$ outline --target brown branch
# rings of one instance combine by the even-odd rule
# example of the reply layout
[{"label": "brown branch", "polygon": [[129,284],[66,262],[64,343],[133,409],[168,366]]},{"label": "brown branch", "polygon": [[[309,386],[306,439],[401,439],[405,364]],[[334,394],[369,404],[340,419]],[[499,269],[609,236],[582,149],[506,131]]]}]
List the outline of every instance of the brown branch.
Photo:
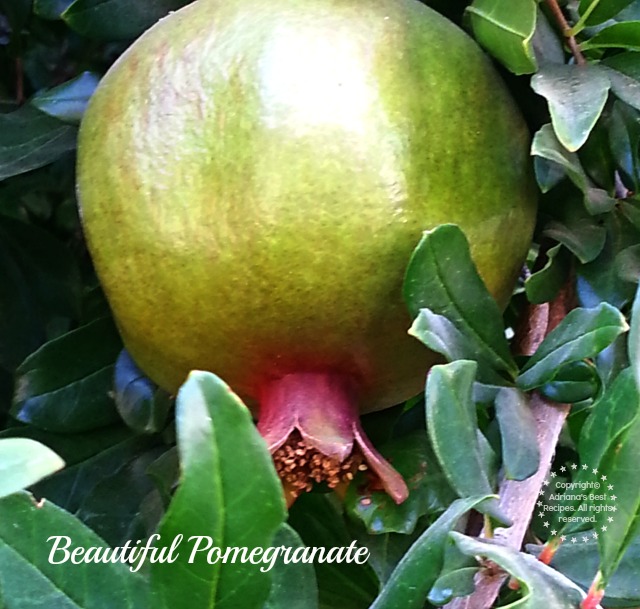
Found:
[{"label": "brown branch", "polygon": [[547,3],[557,22],[561,29],[562,33],[565,38],[570,49],[578,65],[586,65],[587,63],[581,51],[575,38],[571,32],[571,28],[568,23],[557,1],[558,0],[547,0]]},{"label": "brown branch", "polygon": [[[569,405],[552,403],[537,393],[533,393],[530,404],[537,428],[537,442],[540,453],[540,462],[538,471],[531,477],[523,481],[503,480],[500,485],[499,494],[499,508],[514,524],[508,528],[498,528],[494,531],[493,540],[507,547],[520,550],[545,478],[548,474],[563,425],[570,409]],[[549,332],[555,328],[573,306],[573,281],[571,277],[554,302],[530,306],[516,335],[514,350],[524,355],[531,355]],[[475,592],[467,597],[459,598],[446,605],[446,609],[488,609],[492,606],[508,576],[493,569],[481,569],[475,579]]]}]

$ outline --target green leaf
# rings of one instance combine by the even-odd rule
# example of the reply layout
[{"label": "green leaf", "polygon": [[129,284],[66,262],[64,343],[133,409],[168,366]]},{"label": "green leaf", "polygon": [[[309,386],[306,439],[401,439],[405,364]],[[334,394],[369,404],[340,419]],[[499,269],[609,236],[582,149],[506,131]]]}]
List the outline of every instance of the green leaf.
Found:
[{"label": "green leaf", "polygon": [[54,452],[46,446],[33,440],[25,438],[6,438],[0,440],[0,497],[11,494],[30,486],[45,477],[64,467],[64,461]]},{"label": "green leaf", "polygon": [[429,309],[423,308],[419,313],[408,332],[432,350],[443,355],[450,362],[462,359],[474,360],[478,365],[478,378],[482,381],[487,383],[504,384],[504,380],[494,369],[492,359],[485,349],[476,341],[472,340],[466,335],[459,331],[453,323],[446,317],[434,313]]},{"label": "green leaf", "polygon": [[604,28],[592,37],[584,42],[580,45],[582,50],[614,48],[620,48],[635,51],[640,51],[640,21],[628,21],[614,24]]},{"label": "green leaf", "polygon": [[595,186],[585,172],[577,155],[567,150],[559,141],[551,125],[546,124],[534,136],[531,153],[534,157],[539,157],[560,165],[566,172],[571,181],[577,186],[584,195],[585,205],[590,214],[598,214],[610,211],[615,207],[617,201],[605,191]]},{"label": "green leaf", "polygon": [[635,401],[637,393],[631,369],[625,369],[620,373],[595,404],[587,420],[581,430],[579,442],[579,454],[583,462],[596,465],[601,462],[607,450],[614,445],[621,434],[628,429],[632,422],[638,415],[640,405]]},{"label": "green leaf", "polygon": [[606,71],[594,65],[583,66],[575,65],[550,65],[543,68],[532,77],[531,85],[535,92],[547,99],[555,133],[564,147],[571,152],[578,150],[586,141],[604,107],[610,86]]},{"label": "green leaf", "polygon": [[[614,17],[635,0],[599,0],[595,2],[592,0],[580,0],[579,11],[580,16],[584,16],[589,9],[591,9],[585,23],[587,26],[591,26],[603,23]],[[591,8],[595,3],[595,8]]]},{"label": "green leaf", "polygon": [[480,556],[488,559],[499,565],[521,583],[522,599],[508,605],[503,605],[504,608],[537,609],[544,607],[548,609],[575,609],[586,595],[580,588],[563,575],[531,556],[500,545],[474,539],[456,532],[449,533],[459,549],[468,556]]},{"label": "green leaf", "polygon": [[357,477],[349,487],[344,502],[346,511],[354,518],[363,522],[368,532],[374,535],[395,532],[405,534],[413,533],[419,518],[426,514],[441,512],[456,498],[455,492],[451,489],[430,448],[426,432],[422,430],[416,430],[408,434],[393,439],[378,447],[386,459],[388,459],[407,482],[410,492],[408,499],[398,506],[385,492],[362,492],[360,483],[361,479]]},{"label": "green leaf", "polygon": [[560,244],[548,250],[547,255],[547,261],[543,268],[527,278],[525,282],[525,290],[529,301],[536,304],[552,301],[566,280],[571,266],[571,259],[568,250],[564,248]]},{"label": "green leaf", "polygon": [[116,329],[111,318],[103,318],[64,335],[45,344],[22,363],[16,373],[16,388],[12,413],[15,418],[46,430],[70,433],[84,431],[106,425],[119,419],[111,395],[114,362],[122,346]]},{"label": "green leaf", "polygon": [[62,15],[63,20],[74,30],[87,37],[106,40],[121,40],[135,38],[168,13],[187,4],[189,0],[75,0]]},{"label": "green leaf", "polygon": [[640,283],[636,292],[632,307],[630,329],[628,339],[628,348],[631,365],[637,388],[640,388]]},{"label": "green leaf", "polygon": [[33,8],[34,14],[44,19],[55,20],[60,19],[63,12],[72,4],[74,0],[34,0]]},{"label": "green leaf", "polygon": [[489,498],[484,496],[456,500],[419,538],[409,549],[395,569],[370,609],[422,609],[429,591],[438,578],[444,563],[445,546],[449,533],[456,525],[459,519],[467,512]]},{"label": "green leaf", "polygon": [[[229,547],[266,548],[271,545],[274,535],[286,517],[283,491],[267,447],[252,421],[249,411],[235,394],[215,375],[205,372],[192,372],[178,394],[176,410],[177,432],[182,474],[180,485],[160,526],[162,540],[171,540],[182,534],[185,540],[195,537],[202,541],[200,548],[210,545],[224,549]],[[201,608],[234,609],[241,603],[244,608],[262,607],[268,595],[271,576],[250,563],[234,562],[209,564],[206,559],[207,552],[194,550],[195,539],[189,552],[182,553],[175,564],[152,564],[152,585],[167,606],[179,606],[188,597],[190,605]],[[189,564],[188,559],[195,551],[194,560]]]},{"label": "green leaf", "polygon": [[[0,590],[5,599],[11,603],[6,606],[30,608],[44,600],[47,606],[59,608],[106,609],[128,609],[132,607],[150,607],[156,604],[150,599],[147,582],[136,573],[132,573],[127,564],[84,562],[71,564],[68,556],[63,549],[69,537],[68,552],[75,548],[108,548],[107,544],[76,518],[46,500],[36,503],[28,493],[19,493],[0,499]],[[50,537],[61,537],[59,547],[51,557],[54,563],[48,561],[56,540]]]},{"label": "green leaf", "polygon": [[[318,595],[315,574],[312,564],[302,562],[285,564],[283,558],[279,557],[273,568],[271,590],[263,609],[318,609]],[[273,543],[274,547],[283,546],[293,548],[305,547],[298,534],[289,525],[283,524],[277,532]]]},{"label": "green leaf", "polygon": [[461,360],[445,365],[437,365],[432,367],[427,378],[425,399],[428,431],[430,440],[439,462],[450,483],[461,497],[484,495],[490,495],[493,491],[480,445],[478,423],[472,393],[477,367],[475,362]]},{"label": "green leaf", "polygon": [[[606,533],[599,536],[601,556],[601,570],[606,581],[610,578],[637,531],[637,517],[640,512],[640,495],[638,491],[640,484],[640,469],[637,465],[640,461],[640,416],[636,416],[628,427],[618,438],[615,445],[611,446],[600,462],[599,471],[606,473],[608,485],[613,486],[615,496],[614,505],[616,509],[614,519],[608,522]],[[640,403],[640,395],[635,387],[632,405]]]},{"label": "green leaf", "polygon": [[517,74],[527,74],[537,71],[537,65],[532,46],[532,40],[536,26],[537,9],[535,0],[526,0],[516,3],[509,0],[475,0],[467,9],[471,17],[470,21],[476,40],[511,71]]},{"label": "green leaf", "polygon": [[495,401],[496,413],[501,435],[504,472],[507,479],[521,481],[531,476],[538,470],[540,457],[537,442],[537,426],[526,396],[516,388],[502,388],[498,393]]},{"label": "green leaf", "polygon": [[531,390],[553,380],[562,366],[577,361],[594,356],[610,344],[619,335],[628,330],[626,321],[618,309],[606,303],[601,303],[598,307],[591,309],[578,308],[571,311],[555,329],[546,337],[526,364],[517,380],[518,385],[524,390]]},{"label": "green leaf", "polygon": [[6,114],[0,114],[0,181],[8,177],[24,173],[51,163],[67,152],[75,149],[76,143],[76,129],[25,104],[20,110]]},{"label": "green leaf", "polygon": [[413,253],[406,272],[402,294],[414,319],[421,309],[430,309],[433,313],[447,318],[473,347],[474,352],[479,354],[497,370],[513,375],[517,369],[504,334],[502,316],[497,304],[487,290],[472,261],[467,240],[462,231],[455,225],[443,225],[425,232],[419,244]]},{"label": "green leaf", "polygon": [[31,100],[32,104],[41,111],[53,117],[65,122],[77,124],[81,119],[90,98],[99,83],[100,77],[94,73],[85,71],[78,76],[58,86],[48,90],[38,92]]}]

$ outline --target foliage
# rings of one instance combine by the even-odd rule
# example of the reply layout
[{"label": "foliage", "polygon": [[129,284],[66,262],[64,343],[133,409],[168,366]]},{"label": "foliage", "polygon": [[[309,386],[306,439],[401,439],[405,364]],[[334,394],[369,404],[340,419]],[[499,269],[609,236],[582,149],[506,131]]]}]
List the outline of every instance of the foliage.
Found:
[{"label": "foliage", "polygon": [[[415,320],[409,332],[444,358],[425,376],[425,396],[363,419],[369,435],[409,482],[410,498],[398,507],[381,492],[368,493],[356,478],[342,503],[320,491],[301,498],[286,516],[271,459],[243,404],[213,374],[193,374],[174,401],[145,379],[124,351],[84,245],[74,192],[74,153],[78,122],[101,76],[134,39],[159,18],[189,2],[181,0],[0,0],[0,453],[0,607],[32,607],[46,601],[50,607],[138,607],[347,609],[432,607],[469,593],[485,556],[521,582],[519,592],[503,588],[502,605],[567,609],[577,606],[593,579],[605,591],[604,606],[639,606],[640,372],[640,107],[640,0],[433,0],[430,4],[467,30],[495,60],[532,130],[532,165],[540,190],[540,211],[529,263],[503,317],[473,267],[464,234],[448,224],[425,234],[408,265],[403,295]],[[473,531],[479,511],[495,522],[501,519],[495,496],[502,478],[524,480],[537,470],[539,454],[529,403],[530,391],[573,406],[551,468],[578,482],[589,481],[589,472],[571,472],[570,464],[585,464],[606,474],[615,488],[618,512],[609,532],[598,536],[571,523],[555,534],[532,522],[527,551],[518,552],[453,531]],[[134,573],[122,565],[50,564],[51,535],[69,535],[76,544],[106,549],[159,533],[165,541],[178,534],[209,535],[220,545],[342,546],[355,540],[371,552],[368,564],[288,564],[280,559],[268,573],[246,564],[207,564],[203,551],[194,563],[157,564]],[[575,294],[576,306],[530,357],[514,357],[509,342],[529,303],[551,302],[562,290]],[[562,533],[589,537],[589,543],[563,544],[549,567],[534,559],[546,541],[556,545]]]}]

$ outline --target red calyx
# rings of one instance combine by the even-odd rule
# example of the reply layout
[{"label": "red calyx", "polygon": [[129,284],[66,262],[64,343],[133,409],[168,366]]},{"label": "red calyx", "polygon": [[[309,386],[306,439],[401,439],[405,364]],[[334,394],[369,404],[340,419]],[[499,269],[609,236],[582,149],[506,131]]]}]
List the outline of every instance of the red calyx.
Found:
[{"label": "red calyx", "polygon": [[334,372],[306,372],[290,374],[265,383],[261,389],[258,429],[267,442],[283,484],[289,505],[303,492],[310,490],[314,483],[324,482],[332,489],[349,483],[357,470],[367,469],[397,504],[403,502],[408,497],[408,488],[400,475],[375,449],[365,434],[360,423],[357,402],[357,385],[350,377]]}]

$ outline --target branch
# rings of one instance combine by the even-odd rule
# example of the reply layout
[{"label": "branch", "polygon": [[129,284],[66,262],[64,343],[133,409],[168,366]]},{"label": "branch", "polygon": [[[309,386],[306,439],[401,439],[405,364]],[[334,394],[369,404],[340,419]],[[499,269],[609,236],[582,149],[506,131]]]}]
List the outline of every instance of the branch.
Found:
[{"label": "branch", "polygon": [[[570,405],[552,403],[537,393],[533,393],[530,404],[537,425],[537,442],[540,453],[540,463],[538,471],[531,477],[523,481],[503,480],[500,485],[499,494],[499,508],[514,524],[508,528],[497,528],[494,533],[493,540],[507,547],[520,550],[533,513],[544,480],[548,474],[563,425],[570,410]],[[516,336],[515,349],[525,355],[531,355],[549,332],[555,328],[572,307],[573,297],[571,278],[554,301],[540,305],[530,305],[523,323]],[[490,609],[497,597],[502,586],[507,578],[507,574],[488,569],[481,569],[475,579],[475,592],[469,596],[456,599],[448,604],[445,609]]]},{"label": "branch", "polygon": [[579,65],[586,65],[587,63],[580,49],[569,25],[557,1],[558,0],[547,0],[547,3],[557,22],[577,63]]}]

